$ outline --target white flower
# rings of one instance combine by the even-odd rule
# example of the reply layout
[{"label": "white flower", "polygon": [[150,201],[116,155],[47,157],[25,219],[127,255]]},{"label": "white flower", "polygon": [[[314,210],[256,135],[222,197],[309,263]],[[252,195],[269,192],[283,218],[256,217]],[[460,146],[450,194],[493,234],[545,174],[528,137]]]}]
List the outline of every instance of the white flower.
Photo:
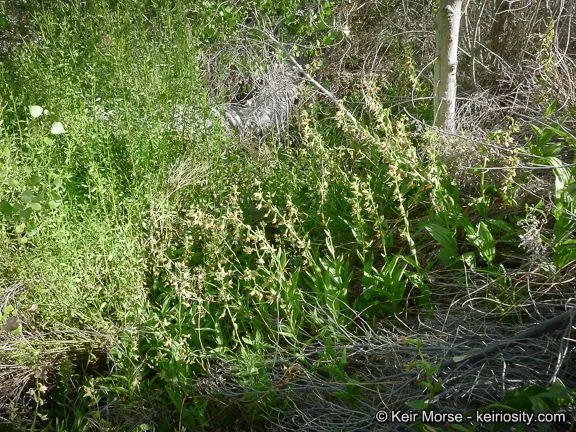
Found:
[{"label": "white flower", "polygon": [[36,105],[30,105],[28,108],[31,116],[34,118],[36,118],[42,115],[44,112],[45,111],[43,107]]},{"label": "white flower", "polygon": [[54,122],[51,127],[51,133],[55,135],[57,135],[65,133],[65,130],[63,124],[60,122]]}]

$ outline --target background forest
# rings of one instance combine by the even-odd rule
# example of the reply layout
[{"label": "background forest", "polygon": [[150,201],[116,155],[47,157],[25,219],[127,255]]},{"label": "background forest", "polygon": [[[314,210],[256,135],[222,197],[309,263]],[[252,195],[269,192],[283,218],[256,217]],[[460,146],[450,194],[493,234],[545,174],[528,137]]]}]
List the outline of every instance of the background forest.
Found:
[{"label": "background forest", "polygon": [[[574,430],[576,415],[576,164],[576,38],[573,33],[576,3],[563,0],[442,0],[326,0],[140,0],[0,0],[0,326],[0,421],[7,430],[87,431],[348,430],[472,431],[477,430]],[[455,129],[434,128],[434,108],[437,19],[446,4],[463,9],[459,28]],[[453,412],[468,415],[488,411],[546,413],[546,423],[491,424],[480,422],[381,424],[378,410]],[[238,126],[244,114],[257,112],[253,104],[279,94],[278,78],[295,87],[283,100],[282,119],[266,130]]]}]

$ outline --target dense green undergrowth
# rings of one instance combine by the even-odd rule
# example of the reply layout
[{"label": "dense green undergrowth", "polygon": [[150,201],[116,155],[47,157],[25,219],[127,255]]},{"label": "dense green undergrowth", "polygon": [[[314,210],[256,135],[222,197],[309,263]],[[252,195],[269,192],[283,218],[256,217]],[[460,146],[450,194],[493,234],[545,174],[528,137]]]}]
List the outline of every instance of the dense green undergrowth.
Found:
[{"label": "dense green undergrowth", "polygon": [[[4,287],[3,324],[16,317],[17,324],[2,341],[1,364],[25,365],[33,371],[23,390],[35,429],[62,430],[173,430],[179,426],[196,431],[226,425],[263,427],[271,408],[285,402],[275,394],[274,368],[280,357],[352,385],[346,399],[361,398],[341,352],[329,349],[313,364],[302,355],[309,346],[331,347],[346,340],[359,318],[377,328],[390,317],[412,311],[433,313],[431,276],[477,272],[498,282],[491,295],[503,305],[522,301],[528,293],[514,290],[506,270],[521,265],[513,257],[523,253],[518,240],[528,222],[545,220],[555,237],[536,233],[532,252],[547,256],[544,271],[559,275],[574,262],[574,168],[563,166],[553,145],[575,146],[576,139],[559,125],[534,130],[533,139],[526,148],[544,167],[555,168],[552,219],[541,206],[514,202],[513,163],[520,161],[518,152],[511,155],[508,175],[498,189],[480,170],[475,193],[461,192],[437,158],[435,147],[402,116],[392,118],[382,102],[386,86],[376,84],[364,92],[368,115],[353,123],[340,108],[318,102],[302,110],[295,120],[292,137],[281,144],[271,137],[257,154],[248,151],[218,125],[206,130],[199,127],[186,140],[166,129],[178,104],[192,106],[202,116],[208,116],[211,101],[197,60],[205,45],[223,32],[234,33],[246,17],[242,6],[225,6],[213,19],[205,13],[216,4],[190,9],[144,2],[142,8],[118,2],[111,6],[71,7],[61,2],[36,12],[33,21],[40,40],[26,43],[0,66],[1,101],[0,170],[0,287]],[[280,10],[263,0],[252,5],[261,15],[284,17],[292,35],[314,29],[324,34],[332,4],[325,1],[307,20],[296,19],[297,2],[284,3]],[[241,398],[218,393],[218,387],[231,382],[241,390]],[[16,406],[3,415],[28,426]],[[494,144],[512,139],[510,130],[493,136]]]}]

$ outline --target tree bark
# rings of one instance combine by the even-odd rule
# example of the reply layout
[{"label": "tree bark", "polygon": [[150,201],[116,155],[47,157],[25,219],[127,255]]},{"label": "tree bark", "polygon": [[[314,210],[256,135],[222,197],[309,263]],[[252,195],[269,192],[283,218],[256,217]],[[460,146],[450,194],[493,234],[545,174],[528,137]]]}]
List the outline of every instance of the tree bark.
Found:
[{"label": "tree bark", "polygon": [[435,65],[435,77],[434,82],[435,86],[434,105],[435,114],[434,119],[434,125],[448,133],[454,132],[456,128],[456,94],[457,82],[456,77],[458,61],[458,42],[463,0],[440,0],[436,24],[437,59]]},{"label": "tree bark", "polygon": [[490,48],[493,53],[497,56],[502,56],[502,47],[504,46],[504,42],[501,38],[508,18],[510,14],[511,4],[510,0],[500,0],[496,5],[494,22],[491,29],[489,38],[490,42]]}]

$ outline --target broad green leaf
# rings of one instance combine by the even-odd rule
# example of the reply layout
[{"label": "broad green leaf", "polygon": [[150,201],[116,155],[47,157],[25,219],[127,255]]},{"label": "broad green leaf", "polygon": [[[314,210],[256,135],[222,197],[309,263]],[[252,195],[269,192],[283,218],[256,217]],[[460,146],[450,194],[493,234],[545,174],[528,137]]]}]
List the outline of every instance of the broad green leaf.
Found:
[{"label": "broad green leaf", "polygon": [[382,268],[381,273],[387,289],[387,296],[393,301],[399,301],[403,299],[405,291],[407,280],[404,276],[407,265],[407,262],[401,262],[401,255],[396,255],[393,259],[387,262]]},{"label": "broad green leaf", "polygon": [[502,231],[509,232],[513,229],[512,228],[508,223],[503,220],[499,219],[486,219],[486,223],[490,225],[498,228],[502,230]]},{"label": "broad green leaf", "polygon": [[545,157],[544,160],[548,162],[551,166],[555,167],[553,171],[555,176],[555,196],[557,199],[561,198],[563,191],[568,184],[570,184],[571,176],[570,170],[566,167],[563,161],[555,157]]},{"label": "broad green leaf", "polygon": [[438,257],[445,265],[449,266],[453,264],[457,261],[458,255],[457,244],[454,233],[449,231],[445,227],[432,223],[425,226],[426,229],[436,241],[440,244],[441,248]]},{"label": "broad green leaf", "polygon": [[438,253],[438,259],[445,265],[449,267],[453,265],[457,262],[458,255],[454,253],[454,252],[450,250],[442,247]]},{"label": "broad green leaf", "polygon": [[29,203],[33,201],[35,197],[35,195],[33,191],[28,189],[23,192],[21,197],[21,201],[25,203]]},{"label": "broad green leaf", "polygon": [[475,246],[482,257],[487,263],[491,264],[496,254],[495,247],[495,242],[493,237],[489,229],[485,223],[482,220],[477,226],[476,231],[472,232],[468,232],[467,237],[470,242]]},{"label": "broad green leaf", "polygon": [[492,262],[494,258],[496,253],[495,248],[495,242],[493,237],[488,227],[485,223],[481,221],[478,226],[478,234],[481,241],[480,252],[483,257],[488,263]]},{"label": "broad green leaf", "polygon": [[558,269],[562,269],[576,261],[576,239],[568,239],[561,242],[555,246],[556,262]]},{"label": "broad green leaf", "polygon": [[36,202],[41,203],[47,200],[48,199],[45,192],[44,191],[40,191],[36,196],[34,200]]},{"label": "broad green leaf", "polygon": [[574,402],[574,397],[560,380],[556,380],[551,386],[547,387],[536,385],[531,385],[508,391],[502,401],[502,405],[510,407],[519,410],[529,410],[535,412],[547,412],[556,411]]},{"label": "broad green leaf", "polygon": [[0,320],[3,320],[11,314],[15,309],[13,305],[12,304],[8,304],[2,311],[2,313],[0,316]]},{"label": "broad green leaf", "polygon": [[29,207],[27,207],[19,212],[19,216],[21,220],[26,221],[29,219],[32,214],[33,210]]},{"label": "broad green leaf", "polygon": [[557,410],[575,401],[574,395],[571,395],[569,390],[560,379],[556,379],[554,383],[545,391],[539,395],[540,398],[548,401],[547,404],[551,406],[551,411]]},{"label": "broad green leaf", "polygon": [[31,209],[35,210],[33,211],[38,211],[42,208],[40,203],[36,202],[31,202],[29,205]]},{"label": "broad green leaf", "polygon": [[59,207],[60,206],[60,202],[55,200],[50,200],[48,203],[49,208],[52,210],[53,210]]},{"label": "broad green leaf", "polygon": [[12,217],[14,210],[11,204],[6,201],[2,200],[4,201],[0,201],[0,214],[1,214],[8,218]]},{"label": "broad green leaf", "polygon": [[539,413],[544,412],[551,412],[552,410],[550,406],[541,396],[542,395],[535,395],[537,396],[533,396],[529,397],[529,398],[533,412]]},{"label": "broad green leaf", "polygon": [[457,245],[454,233],[447,230],[447,229],[440,225],[431,223],[426,226],[427,230],[436,241],[443,247],[447,249],[456,253],[457,249]]},{"label": "broad green leaf", "polygon": [[37,186],[41,184],[41,177],[35,174],[31,176],[30,176],[26,182],[27,185],[30,186]]}]

